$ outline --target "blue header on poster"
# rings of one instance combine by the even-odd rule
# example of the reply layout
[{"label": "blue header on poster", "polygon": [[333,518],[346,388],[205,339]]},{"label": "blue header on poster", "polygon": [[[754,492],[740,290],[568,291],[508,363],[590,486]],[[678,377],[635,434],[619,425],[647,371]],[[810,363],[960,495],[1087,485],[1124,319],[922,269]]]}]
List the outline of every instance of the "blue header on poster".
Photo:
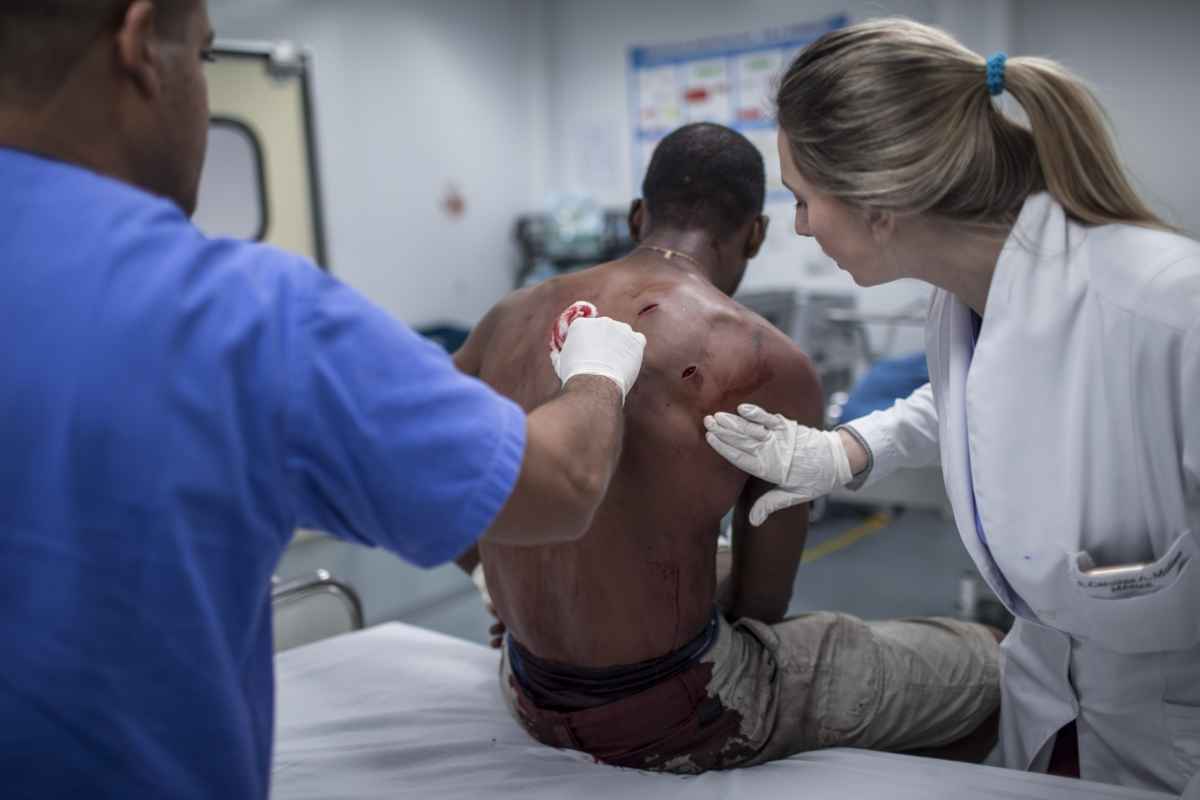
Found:
[{"label": "blue header on poster", "polygon": [[849,16],[843,12],[817,21],[772,27],[756,32],[629,48],[627,80],[632,142],[630,162],[634,187],[640,183],[655,146],[666,134],[684,124],[703,121],[722,124],[742,133],[762,152],[767,168],[769,199],[784,200],[788,195],[780,180],[775,138],[776,123],[770,109],[771,81],[784,71],[795,54],[821,36],[849,24]]},{"label": "blue header on poster", "polygon": [[706,38],[686,42],[634,47],[630,50],[631,67],[641,69],[683,63],[708,58],[730,57],[779,48],[799,47],[809,43],[825,33],[848,25],[847,15],[838,15],[819,22],[776,27],[756,33]]}]

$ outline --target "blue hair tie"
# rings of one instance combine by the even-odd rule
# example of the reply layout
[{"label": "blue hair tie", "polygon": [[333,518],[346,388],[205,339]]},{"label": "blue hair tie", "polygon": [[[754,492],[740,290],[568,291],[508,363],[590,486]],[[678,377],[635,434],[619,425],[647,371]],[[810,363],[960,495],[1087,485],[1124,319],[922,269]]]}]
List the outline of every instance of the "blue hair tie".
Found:
[{"label": "blue hair tie", "polygon": [[1005,67],[1007,56],[1002,50],[991,56],[987,61],[987,69],[986,80],[988,91],[991,96],[995,96],[1001,94],[1005,89]]}]

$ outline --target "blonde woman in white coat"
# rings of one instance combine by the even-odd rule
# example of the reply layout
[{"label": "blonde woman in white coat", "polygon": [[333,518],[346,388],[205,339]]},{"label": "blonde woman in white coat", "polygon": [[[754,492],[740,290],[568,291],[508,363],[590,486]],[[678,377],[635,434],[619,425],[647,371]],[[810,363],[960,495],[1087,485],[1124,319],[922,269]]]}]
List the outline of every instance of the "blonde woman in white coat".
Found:
[{"label": "blonde woman in white coat", "polygon": [[[1017,618],[1002,648],[1001,764],[1044,772],[1055,752],[1077,736],[1079,773],[1089,779],[1181,793],[1200,769],[1200,296],[1200,244],[1173,232],[1137,197],[1115,155],[1101,109],[1083,85],[1051,60],[978,56],[937,29],[902,20],[880,20],[830,32],[800,53],[783,78],[777,97],[783,179],[796,198],[796,232],[810,237],[863,287],[909,276],[935,286],[926,333],[930,383],[893,406],[830,432],[813,430],[749,405],[705,419],[709,443],[732,463],[779,486],[761,499],[750,519],[826,494],[837,485],[864,486],[900,468],[940,462],[961,538],[986,580]],[[1009,120],[993,102],[1005,90],[1025,109],[1028,127]]]}]

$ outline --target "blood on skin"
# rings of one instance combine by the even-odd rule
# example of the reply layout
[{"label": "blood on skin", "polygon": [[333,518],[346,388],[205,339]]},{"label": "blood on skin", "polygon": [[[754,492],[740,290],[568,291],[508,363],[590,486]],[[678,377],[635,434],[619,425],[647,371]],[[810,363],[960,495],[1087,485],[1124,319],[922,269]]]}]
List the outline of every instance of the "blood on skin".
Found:
[{"label": "blood on skin", "polygon": [[752,340],[754,353],[752,357],[752,361],[730,384],[725,387],[717,405],[721,408],[726,407],[734,399],[747,397],[760,387],[772,380],[775,376],[775,372],[763,356],[762,351],[763,340],[762,331],[755,331]]},{"label": "blood on skin", "polygon": [[583,317],[593,317],[597,315],[597,307],[586,301],[577,301],[566,308],[555,321],[550,333],[550,348],[556,351],[561,351],[564,344],[569,326],[576,319]]},{"label": "blood on skin", "polygon": [[638,312],[638,316],[640,316],[651,311],[655,310],[659,304],[653,303],[648,305]]}]

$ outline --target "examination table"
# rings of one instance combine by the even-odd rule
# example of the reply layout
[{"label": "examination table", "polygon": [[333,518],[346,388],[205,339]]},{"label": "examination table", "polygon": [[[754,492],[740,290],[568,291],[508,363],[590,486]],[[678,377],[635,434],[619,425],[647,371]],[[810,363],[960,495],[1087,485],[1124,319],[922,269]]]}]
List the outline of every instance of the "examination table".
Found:
[{"label": "examination table", "polygon": [[1169,795],[1074,780],[922,758],[847,749],[817,751],[757,767],[685,777],[642,772],[605,766],[578,752],[551,749],[535,742],[512,720],[497,686],[498,653],[483,646],[404,624],[390,623],[300,647],[277,655],[276,741],[272,777],[272,798],[474,798],[526,800],[617,798],[686,798],[690,800],[743,797],[770,800],[793,798],[808,800],[975,798],[1054,800],[1161,800]]}]

